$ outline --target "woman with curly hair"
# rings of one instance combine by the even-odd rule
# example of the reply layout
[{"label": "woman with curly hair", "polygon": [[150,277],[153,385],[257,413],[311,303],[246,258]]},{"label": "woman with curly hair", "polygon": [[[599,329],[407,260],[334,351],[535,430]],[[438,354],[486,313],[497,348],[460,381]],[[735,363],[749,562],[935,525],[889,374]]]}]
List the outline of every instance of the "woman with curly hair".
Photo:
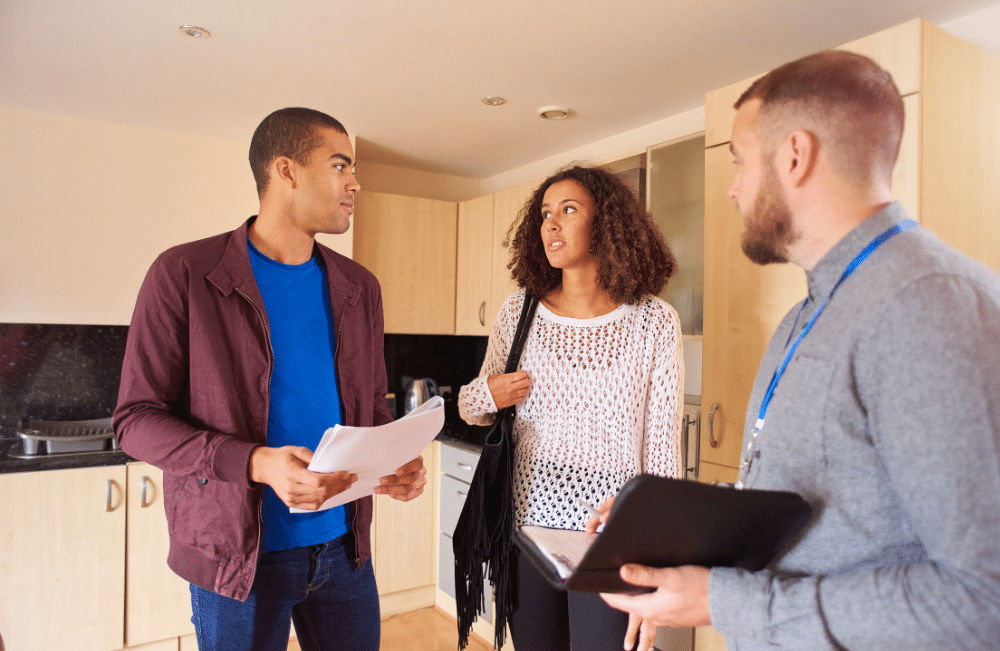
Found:
[{"label": "woman with curly hair", "polygon": [[[543,182],[523,208],[512,239],[512,275],[522,289],[509,297],[497,313],[480,376],[460,390],[459,407],[464,421],[476,425],[490,424],[499,409],[517,404],[513,430],[515,523],[583,530],[590,515],[581,502],[597,505],[616,495],[626,481],[641,471],[674,478],[682,475],[680,439],[683,393],[683,363],[679,319],[674,309],[657,297],[675,268],[674,259],[647,211],[639,204],[632,190],[613,174],[602,169],[577,166],[561,171]],[[511,637],[517,651],[622,649],[622,638],[635,642],[639,622],[606,605],[597,594],[559,591],[551,587],[525,557],[510,562],[515,605],[510,620]],[[502,373],[526,291],[541,299],[516,373]],[[656,630],[642,625],[643,637]]]}]

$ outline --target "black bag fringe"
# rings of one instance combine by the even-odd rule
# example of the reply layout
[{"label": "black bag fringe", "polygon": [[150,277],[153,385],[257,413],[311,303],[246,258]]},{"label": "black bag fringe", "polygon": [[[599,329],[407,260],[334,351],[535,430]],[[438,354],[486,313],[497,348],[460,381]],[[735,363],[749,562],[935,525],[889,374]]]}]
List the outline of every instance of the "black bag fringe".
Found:
[{"label": "black bag fringe", "polygon": [[[486,611],[484,580],[489,580],[493,586],[496,607],[494,647],[499,650],[504,644],[507,623],[514,606],[509,569],[514,513],[512,489],[513,477],[513,449],[512,432],[515,410],[513,406],[500,410],[486,437],[485,444],[472,480],[465,503],[453,534],[459,650],[467,646],[472,623],[478,615]],[[515,372],[539,300],[526,292],[524,301],[504,373]]]}]

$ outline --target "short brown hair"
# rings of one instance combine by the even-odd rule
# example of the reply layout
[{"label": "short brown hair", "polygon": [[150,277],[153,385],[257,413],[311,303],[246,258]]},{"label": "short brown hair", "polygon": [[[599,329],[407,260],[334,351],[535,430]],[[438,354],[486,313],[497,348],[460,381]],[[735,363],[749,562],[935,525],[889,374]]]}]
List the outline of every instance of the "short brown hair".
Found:
[{"label": "short brown hair", "polygon": [[589,252],[599,263],[599,283],[616,302],[631,301],[646,295],[658,295],[677,266],[673,256],[648,212],[639,203],[631,188],[613,173],[597,167],[574,166],[559,172],[545,180],[521,209],[518,219],[510,228],[507,240],[511,240],[512,258],[508,266],[516,283],[541,299],[562,285],[562,271],[548,264],[541,236],[543,198],[549,187],[562,180],[575,180],[587,191],[593,203],[593,211],[589,228]]},{"label": "short brown hair", "polygon": [[830,50],[811,55],[781,66],[755,81],[737,100],[735,108],[752,99],[762,100],[758,120],[765,149],[773,149],[792,129],[803,128],[813,131],[830,153],[831,162],[840,176],[857,182],[880,177],[889,180],[898,155],[904,120],[902,99],[891,75],[867,57],[849,52]]},{"label": "short brown hair", "polygon": [[259,124],[252,137],[249,152],[250,165],[256,182],[258,195],[262,195],[269,182],[268,166],[276,157],[285,156],[301,164],[305,164],[311,151],[322,144],[323,138],[316,130],[320,127],[328,127],[346,135],[347,131],[339,121],[329,115],[313,109],[292,107],[278,110],[270,114]]}]

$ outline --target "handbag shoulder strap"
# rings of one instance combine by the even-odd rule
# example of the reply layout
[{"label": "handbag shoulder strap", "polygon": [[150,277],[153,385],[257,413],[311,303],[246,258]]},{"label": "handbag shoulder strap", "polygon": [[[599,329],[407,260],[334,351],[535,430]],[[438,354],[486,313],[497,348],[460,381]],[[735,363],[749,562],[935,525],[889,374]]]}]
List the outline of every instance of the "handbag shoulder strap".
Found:
[{"label": "handbag shoulder strap", "polygon": [[512,343],[505,370],[505,373],[511,373],[516,371],[523,349],[539,300],[538,298],[525,291],[525,296],[524,300]]}]

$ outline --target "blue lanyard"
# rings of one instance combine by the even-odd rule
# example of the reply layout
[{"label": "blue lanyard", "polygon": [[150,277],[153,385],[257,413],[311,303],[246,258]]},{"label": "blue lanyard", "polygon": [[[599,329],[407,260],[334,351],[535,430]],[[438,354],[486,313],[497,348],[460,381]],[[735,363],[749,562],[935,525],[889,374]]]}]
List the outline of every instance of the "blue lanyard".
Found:
[{"label": "blue lanyard", "polygon": [[886,241],[896,234],[910,230],[918,225],[913,219],[907,219],[888,229],[869,243],[849,264],[837,282],[809,320],[788,351],[782,363],[776,371],[764,396],[754,430],[762,430],[766,413],[776,388],[780,380],[800,343],[812,327],[837,289],[856,269],[867,258]]}]

